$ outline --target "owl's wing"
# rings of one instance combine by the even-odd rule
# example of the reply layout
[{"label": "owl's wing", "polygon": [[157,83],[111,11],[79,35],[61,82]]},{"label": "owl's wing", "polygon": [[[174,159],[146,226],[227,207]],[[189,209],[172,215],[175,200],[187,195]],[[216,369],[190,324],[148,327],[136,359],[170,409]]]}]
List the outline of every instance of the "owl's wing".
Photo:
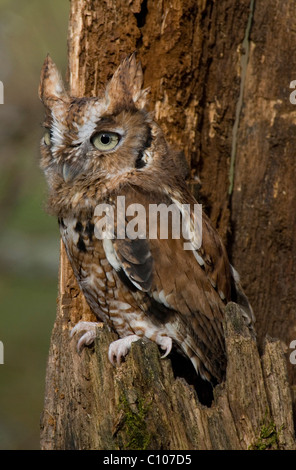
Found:
[{"label": "owl's wing", "polygon": [[225,303],[230,299],[230,267],[224,247],[217,233],[212,227],[209,220],[204,215],[203,224],[202,244],[199,250],[184,250],[184,239],[131,239],[127,238],[104,241],[105,247],[121,280],[129,287],[141,308],[151,317],[152,321],[160,326],[164,326],[174,341],[192,361],[196,368],[204,377],[209,378],[209,374],[221,380],[225,366],[225,352],[222,322]]},{"label": "owl's wing", "polygon": [[153,258],[150,250],[149,241],[145,239],[136,239],[134,240],[126,238],[124,239],[104,240],[104,246],[107,257],[111,263],[113,258],[113,266],[116,270],[118,275],[124,283],[133,291],[139,290],[143,292],[149,292],[152,286],[153,272]]},{"label": "owl's wing", "polygon": [[151,240],[151,248],[155,262],[154,267],[154,283],[151,289],[152,297],[156,299],[170,309],[178,312],[173,320],[168,319],[175,331],[176,337],[182,349],[192,361],[203,377],[208,378],[207,371],[218,380],[222,378],[225,367],[225,351],[223,327],[222,323],[223,319],[225,303],[229,298],[229,284],[228,261],[215,233],[211,233],[211,226],[204,222],[203,227],[203,244],[200,250],[184,250],[183,240]]}]

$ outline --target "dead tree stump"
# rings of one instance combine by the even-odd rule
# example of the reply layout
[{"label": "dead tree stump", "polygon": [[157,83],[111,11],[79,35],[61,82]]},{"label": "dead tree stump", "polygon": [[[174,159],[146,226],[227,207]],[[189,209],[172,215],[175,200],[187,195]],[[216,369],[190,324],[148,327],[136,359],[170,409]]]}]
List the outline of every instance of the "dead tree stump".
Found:
[{"label": "dead tree stump", "polygon": [[[144,86],[151,86],[151,106],[171,144],[183,150],[191,171],[188,183],[229,246],[242,272],[247,271],[249,284],[244,286],[252,295],[253,300],[260,296],[260,309],[255,310],[260,330],[260,339],[266,336],[266,317],[275,326],[278,312],[272,309],[273,300],[290,286],[296,252],[290,242],[291,255],[284,288],[270,289],[272,276],[264,276],[263,265],[257,266],[258,252],[246,249],[259,233],[259,243],[270,247],[270,260],[274,260],[279,237],[270,224],[265,238],[265,219],[249,225],[248,187],[259,197],[262,181],[246,170],[256,151],[249,148],[250,110],[255,102],[257,115],[264,124],[268,101],[273,103],[272,112],[276,113],[276,98],[260,96],[265,76],[273,77],[271,72],[260,69],[265,51],[269,68],[278,63],[275,55],[273,62],[268,54],[280,52],[293,41],[295,31],[291,26],[290,16],[295,17],[295,6],[279,8],[279,1],[258,2],[225,0],[217,2],[200,0],[183,0],[154,2],[150,0],[113,0],[106,2],[95,0],[71,0],[69,30],[69,86],[73,96],[92,96],[104,85],[124,56],[136,50],[144,68]],[[107,358],[108,344],[117,337],[105,327],[98,330],[98,338],[94,347],[84,349],[80,357],[76,352],[76,342],[69,339],[69,332],[77,321],[94,319],[76,283],[64,249],[61,244],[60,280],[57,316],[52,335],[47,371],[44,409],[41,420],[41,449],[148,449],[152,450],[233,449],[295,449],[291,391],[287,376],[287,360],[281,345],[289,340],[281,326],[272,330],[273,335],[278,332],[282,341],[265,339],[261,355],[254,339],[241,321],[235,303],[226,307],[225,333],[228,360],[226,381],[215,388],[211,406],[202,405],[193,386],[173,372],[170,359],[161,360],[157,346],[149,341],[141,340],[134,344],[125,362],[115,370]],[[264,190],[279,193],[272,177],[274,169],[267,154],[260,167],[266,176]],[[271,37],[261,25],[265,21],[278,21],[273,14],[275,8],[280,9],[283,27]],[[295,293],[283,298],[282,310],[287,304],[287,316],[284,323],[292,325],[289,335],[296,329],[291,307]],[[280,126],[287,123],[287,109],[281,108],[282,118],[281,123],[273,113],[268,132],[276,125],[276,133],[280,136]],[[288,177],[285,188],[295,200],[294,179]],[[295,206],[291,203],[285,207],[292,215]],[[255,65],[259,86],[253,79]],[[296,375],[288,363],[290,378]],[[279,222],[281,226],[288,216],[288,212]],[[295,133],[287,132],[291,139],[295,139]],[[229,177],[234,184],[229,192]],[[255,138],[261,140],[263,134],[257,133]],[[243,242],[244,257],[239,253]],[[244,89],[245,77],[250,80]],[[287,75],[287,83],[294,78]],[[242,230],[236,228],[240,222]]]}]

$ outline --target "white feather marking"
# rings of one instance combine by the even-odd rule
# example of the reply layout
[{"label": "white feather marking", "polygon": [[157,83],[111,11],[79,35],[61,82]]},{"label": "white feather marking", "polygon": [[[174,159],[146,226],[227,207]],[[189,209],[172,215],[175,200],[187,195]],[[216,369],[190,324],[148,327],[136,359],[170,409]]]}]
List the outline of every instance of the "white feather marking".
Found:
[{"label": "white feather marking", "polygon": [[225,300],[225,296],[223,292],[221,291],[219,291],[219,295],[222,300]]},{"label": "white feather marking", "polygon": [[167,301],[164,290],[159,291],[161,292],[154,291],[152,295],[155,300],[160,303],[164,304],[166,307],[171,308],[172,308],[170,304]]},{"label": "white feather marking", "polygon": [[87,289],[91,288],[91,291],[95,292],[95,294],[99,297],[105,297],[106,294],[105,291],[98,288],[98,283],[100,287],[105,288],[105,284],[101,279],[99,283],[98,282],[98,278],[96,278],[96,276],[92,274],[92,275],[85,278],[81,280],[80,281],[81,286],[85,286]]},{"label": "white feather marking", "polygon": [[74,205],[78,204],[81,200],[81,196],[79,192],[78,192],[72,197],[72,201],[71,201],[73,205]]},{"label": "white feather marking", "polygon": [[123,310],[129,310],[127,309],[131,308],[130,304],[124,302],[118,301],[117,304],[118,309]]},{"label": "white feather marking", "polygon": [[58,95],[62,94],[64,91],[64,90],[63,86],[59,83],[57,83],[55,89],[55,93]]},{"label": "white feather marking", "polygon": [[[182,231],[183,237],[189,241],[184,243],[184,249],[189,250],[195,250],[201,247],[202,243],[202,205],[195,203],[193,213],[190,209],[190,204],[183,204],[179,201],[177,197],[172,197],[170,190],[167,188],[165,188],[165,192],[169,195],[173,203],[176,205],[182,216]],[[181,200],[181,198],[177,193],[177,195]]]},{"label": "white feather marking", "polygon": [[[121,318],[117,317],[113,317],[112,320],[112,324],[117,327],[122,327],[124,325],[124,321]],[[110,310],[109,311],[110,313],[114,313]]]},{"label": "white feather marking", "polygon": [[110,282],[114,282],[114,277],[112,272],[110,271],[105,273],[108,281]]},{"label": "white feather marking", "polygon": [[86,280],[87,284],[88,285],[92,287],[92,289],[95,285],[96,287],[97,280],[96,276],[94,273],[90,273],[92,274],[89,274]]},{"label": "white feather marking", "polygon": [[103,269],[99,266],[98,265],[94,266],[95,270],[98,274],[102,274],[103,273]]},{"label": "white feather marking", "polygon": [[107,260],[116,271],[119,271],[121,268],[122,267],[120,262],[118,258],[114,249],[112,241],[110,239],[104,238],[103,241],[103,246]]},{"label": "white feather marking", "polygon": [[63,124],[62,119],[58,116],[56,116],[54,110],[52,113],[53,120],[51,130],[51,140],[53,148],[52,147],[52,152],[54,153],[63,145],[64,141],[64,133],[65,133],[67,129],[65,125]]},{"label": "white feather marking", "polygon": [[154,327],[148,326],[147,328],[147,324],[144,323],[146,322],[142,322],[142,326],[141,324],[138,324],[136,327],[136,331],[137,331],[139,335],[142,330],[143,333],[143,330],[146,338],[150,339],[158,333],[157,329]]},{"label": "white feather marking", "polygon": [[105,110],[106,107],[103,101],[98,101],[95,103],[91,102],[88,107],[84,112],[85,117],[84,121],[82,125],[77,124],[77,128],[78,130],[77,135],[77,139],[72,142],[76,145],[82,143],[90,139],[96,128],[97,124],[100,119],[100,117]]},{"label": "white feather marking", "polygon": [[202,266],[205,264],[205,263],[203,259],[197,252],[198,251],[193,250],[193,253],[195,258],[201,267]]},{"label": "white feather marking", "polygon": [[153,340],[155,340],[159,333],[164,331],[163,330],[156,327],[156,326],[152,325],[148,319],[147,320],[139,320],[137,314],[135,320],[130,319],[130,314],[128,314],[128,316],[129,322],[133,330],[138,334],[142,336],[144,334],[149,339],[153,338]]},{"label": "white feather marking", "polygon": [[96,283],[101,287],[105,287],[105,282],[104,280],[97,277],[95,277]]},{"label": "white feather marking", "polygon": [[213,288],[216,289],[216,284],[213,280],[213,278],[212,280],[210,276],[209,278],[210,282]]},{"label": "white feather marking", "polygon": [[[129,276],[128,276],[130,280],[136,288],[142,291],[143,289],[134,279]],[[126,272],[125,269],[124,271]]]},{"label": "white feather marking", "polygon": [[240,278],[239,274],[234,267],[230,264],[230,267],[232,275],[236,283],[237,281],[237,283],[240,282]]},{"label": "white feather marking", "polygon": [[144,151],[144,155],[143,159],[145,162],[147,166],[153,161],[152,152],[148,150],[146,150]]},{"label": "white feather marking", "polygon": [[165,325],[165,329],[167,334],[174,340],[176,340],[177,336],[176,334],[178,330],[178,326],[176,322],[167,322]]},{"label": "white feather marking", "polygon": [[73,229],[76,227],[77,221],[76,219],[68,218],[64,218],[63,220],[63,224],[67,227],[63,230],[66,239],[70,238],[74,243],[75,244],[77,244],[79,237],[79,233],[78,233]]},{"label": "white feather marking", "polygon": [[[200,366],[201,361],[199,360],[198,356],[192,356],[190,359],[196,371],[199,372]],[[206,379],[206,376],[205,378],[201,372],[201,376],[205,379]]]}]

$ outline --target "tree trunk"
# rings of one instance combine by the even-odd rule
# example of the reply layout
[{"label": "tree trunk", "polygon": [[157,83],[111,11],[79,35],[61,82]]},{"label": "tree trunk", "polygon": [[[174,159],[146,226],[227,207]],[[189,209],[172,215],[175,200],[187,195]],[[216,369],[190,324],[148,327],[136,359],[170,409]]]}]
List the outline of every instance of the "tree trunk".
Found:
[{"label": "tree trunk", "polygon": [[256,1],[250,35],[249,56],[244,89],[242,94],[243,104],[238,128],[235,164],[235,179],[231,213],[234,239],[232,245],[233,262],[241,274],[257,317],[257,331],[260,344],[266,334],[280,338],[287,353],[287,359],[290,382],[296,385],[296,367],[289,362],[289,346],[291,341],[296,339],[296,316],[295,312],[296,300],[295,275],[296,265],[296,192],[295,187],[296,165],[295,153],[296,143],[296,107],[291,104],[289,98],[291,91],[289,84],[296,76],[296,56],[290,52],[294,49],[296,38],[295,22],[296,2],[268,1]]},{"label": "tree trunk", "polygon": [[[229,304],[226,310],[225,332],[228,362],[226,381],[215,388],[212,403],[203,406],[202,384],[197,394],[193,386],[180,377],[172,359],[161,360],[156,344],[142,340],[134,343],[125,363],[116,369],[108,362],[107,349],[116,336],[104,326],[99,330],[96,345],[77,354],[75,341],[69,341],[69,331],[80,319],[95,320],[79,289],[61,243],[60,279],[57,317],[52,335],[47,371],[44,409],[41,422],[41,448],[46,449],[200,449],[295,448],[291,393],[294,370],[285,356],[281,346],[296,338],[296,322],[292,307],[295,303],[295,289],[292,281],[296,252],[293,231],[296,221],[293,203],[296,197],[292,174],[293,125],[287,121],[292,105],[287,102],[289,82],[295,77],[288,75],[293,57],[286,58],[294,37],[292,21],[296,12],[292,4],[277,10],[279,1],[254,1],[166,0],[108,0],[72,0],[69,31],[69,78],[71,93],[75,96],[93,96],[106,83],[124,56],[136,50],[144,68],[144,86],[151,86],[151,108],[173,147],[183,150],[191,171],[188,183],[192,191],[205,208],[224,239],[237,267],[245,276],[242,281],[253,302],[258,323],[257,331],[263,353],[259,354],[256,342],[240,321],[235,304]],[[268,332],[282,341],[263,340]],[[278,24],[276,35],[272,29],[272,24]],[[287,378],[287,362],[290,376],[290,385]],[[281,11],[281,19],[277,18],[276,11]],[[275,256],[279,251],[281,265]]]}]

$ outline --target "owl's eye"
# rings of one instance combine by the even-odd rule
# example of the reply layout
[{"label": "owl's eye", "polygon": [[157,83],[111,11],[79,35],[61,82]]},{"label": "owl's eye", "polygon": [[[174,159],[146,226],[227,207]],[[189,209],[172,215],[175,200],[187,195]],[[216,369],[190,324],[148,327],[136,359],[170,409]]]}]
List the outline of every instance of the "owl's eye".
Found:
[{"label": "owl's eye", "polygon": [[93,136],[91,140],[92,143],[98,150],[105,151],[113,150],[117,145],[120,139],[120,137],[117,133],[111,132],[101,131]]},{"label": "owl's eye", "polygon": [[44,134],[44,143],[46,146],[50,146],[51,144],[51,135],[49,130],[47,128]]}]

